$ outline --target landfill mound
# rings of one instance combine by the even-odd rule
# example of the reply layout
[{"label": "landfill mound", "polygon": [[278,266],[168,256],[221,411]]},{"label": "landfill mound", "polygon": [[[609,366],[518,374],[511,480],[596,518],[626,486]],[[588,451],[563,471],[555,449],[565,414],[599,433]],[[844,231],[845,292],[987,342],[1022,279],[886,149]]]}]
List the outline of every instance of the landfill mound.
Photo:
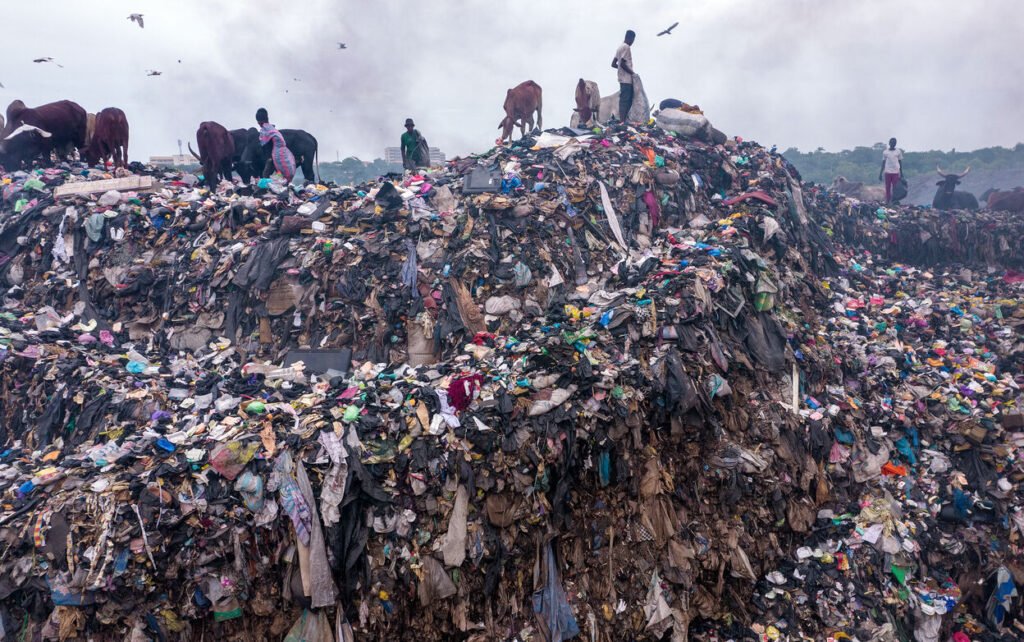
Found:
[{"label": "landfill mound", "polygon": [[201,189],[195,176],[146,170],[118,178],[73,165],[4,176],[0,239],[2,395],[0,473],[0,638],[76,640],[474,640],[777,639],[938,640],[940,634],[992,640],[1019,629],[1021,494],[1024,422],[1020,413],[1024,276],[1000,267],[930,272],[845,241],[835,221],[852,216],[847,202],[827,193],[805,194],[793,168],[753,142],[711,145],[649,127],[617,127],[576,139],[550,132],[424,173],[353,188],[272,184]]}]

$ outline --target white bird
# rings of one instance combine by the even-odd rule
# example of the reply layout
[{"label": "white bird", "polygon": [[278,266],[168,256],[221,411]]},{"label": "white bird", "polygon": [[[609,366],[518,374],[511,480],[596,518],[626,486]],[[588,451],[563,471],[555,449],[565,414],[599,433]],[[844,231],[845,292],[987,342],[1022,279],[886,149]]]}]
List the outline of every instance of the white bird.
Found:
[{"label": "white bird", "polygon": [[131,13],[127,19],[134,22],[138,24],[140,28],[144,28],[143,14],[137,13]]}]

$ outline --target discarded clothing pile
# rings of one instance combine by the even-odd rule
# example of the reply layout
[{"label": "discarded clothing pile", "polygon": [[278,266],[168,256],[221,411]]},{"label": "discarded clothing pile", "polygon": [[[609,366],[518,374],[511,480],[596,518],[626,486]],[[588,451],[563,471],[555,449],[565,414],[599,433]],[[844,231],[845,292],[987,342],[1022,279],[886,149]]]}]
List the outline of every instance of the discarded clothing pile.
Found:
[{"label": "discarded clothing pile", "polygon": [[904,206],[881,207],[849,200],[832,191],[815,191],[814,210],[821,216],[820,221],[845,245],[862,248],[892,260],[906,262],[921,266],[960,264],[987,265],[1024,270],[1024,217],[1016,213],[984,211],[944,211],[927,208]]},{"label": "discarded clothing pile", "polygon": [[[781,157],[749,142],[713,145],[650,127],[619,127],[588,136],[550,131],[429,172],[353,187],[222,186],[204,191],[194,175],[145,171],[114,179],[77,166],[5,176],[0,217],[0,441],[0,635],[41,639],[422,640],[821,639],[838,631],[867,641],[927,620],[973,634],[1015,626],[1024,427],[1020,425],[1022,286],[1011,271],[929,273],[834,243],[797,177]],[[992,573],[992,591],[966,577],[970,573]]]}]

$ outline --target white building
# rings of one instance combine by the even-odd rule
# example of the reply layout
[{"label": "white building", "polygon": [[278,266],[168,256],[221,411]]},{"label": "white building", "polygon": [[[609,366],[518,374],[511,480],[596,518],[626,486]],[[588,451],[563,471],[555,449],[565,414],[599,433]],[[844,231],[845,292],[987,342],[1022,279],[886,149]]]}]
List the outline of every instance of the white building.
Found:
[{"label": "white building", "polygon": [[[386,163],[397,165],[402,165],[401,147],[385,147],[384,159]],[[444,153],[437,147],[429,147],[430,159],[431,165],[439,165],[445,163],[446,157]]]},{"label": "white building", "polygon": [[179,154],[177,155],[155,156],[150,156],[149,160],[149,164],[162,167],[178,167],[183,166],[198,165],[199,161],[195,159],[192,155],[185,155]]}]

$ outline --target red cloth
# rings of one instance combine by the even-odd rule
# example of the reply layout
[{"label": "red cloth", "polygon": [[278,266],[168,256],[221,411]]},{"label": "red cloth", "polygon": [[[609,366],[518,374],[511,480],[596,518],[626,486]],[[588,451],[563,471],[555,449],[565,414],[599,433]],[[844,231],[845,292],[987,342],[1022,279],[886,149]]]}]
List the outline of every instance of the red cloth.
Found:
[{"label": "red cloth", "polygon": [[908,471],[904,466],[898,466],[888,462],[882,466],[881,471],[882,474],[892,476],[906,476]]},{"label": "red cloth", "polygon": [[758,190],[756,191],[748,192],[725,200],[722,204],[729,206],[751,199],[759,200],[773,207],[777,207],[777,203],[773,198],[763,191]]},{"label": "red cloth", "polygon": [[885,187],[886,201],[887,203],[891,202],[893,189],[898,185],[900,177],[900,173],[885,173]]},{"label": "red cloth", "polygon": [[449,403],[457,411],[462,411],[469,407],[472,401],[473,395],[479,388],[483,380],[482,375],[477,374],[467,376],[457,377],[452,381],[447,390]]}]

